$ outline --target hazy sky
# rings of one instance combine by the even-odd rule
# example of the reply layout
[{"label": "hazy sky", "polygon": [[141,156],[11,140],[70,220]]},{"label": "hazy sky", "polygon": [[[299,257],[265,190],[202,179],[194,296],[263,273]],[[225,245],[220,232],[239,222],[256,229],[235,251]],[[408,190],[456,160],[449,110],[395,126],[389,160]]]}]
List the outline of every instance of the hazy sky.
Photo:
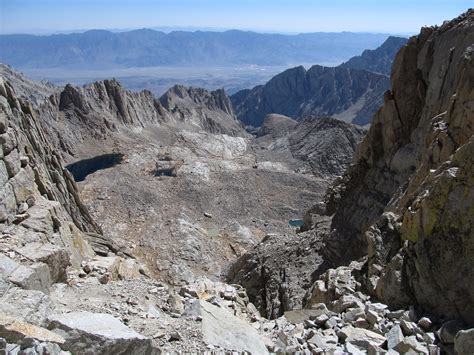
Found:
[{"label": "hazy sky", "polygon": [[33,33],[93,29],[126,29],[150,27],[185,27],[227,29],[231,28],[264,31],[289,32],[333,31],[361,31],[395,33],[415,33],[424,25],[439,24],[458,15],[474,5],[474,0],[277,0],[0,0],[0,33]]}]

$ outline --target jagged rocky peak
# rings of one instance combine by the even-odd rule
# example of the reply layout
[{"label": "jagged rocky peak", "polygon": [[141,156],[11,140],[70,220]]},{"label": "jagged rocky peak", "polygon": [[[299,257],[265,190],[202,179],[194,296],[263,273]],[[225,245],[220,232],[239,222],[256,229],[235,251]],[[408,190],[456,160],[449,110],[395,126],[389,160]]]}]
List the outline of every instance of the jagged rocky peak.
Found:
[{"label": "jagged rocky peak", "polygon": [[387,75],[390,75],[391,70],[394,58],[400,49],[407,43],[408,39],[400,37],[390,36],[381,46],[373,50],[366,50],[359,56],[354,57],[339,66],[341,67],[366,70]]},{"label": "jagged rocky peak", "polygon": [[219,89],[212,92],[202,88],[190,87],[186,87],[182,85],[175,85],[167,91],[160,97],[160,101],[167,110],[172,110],[178,106],[178,103],[173,100],[180,99],[184,100],[189,99],[196,103],[212,109],[218,109],[232,116],[234,116],[231,103],[229,98],[226,94],[224,89]]},{"label": "jagged rocky peak", "polygon": [[[226,134],[232,136],[246,136],[246,132],[235,117],[229,99],[223,90],[208,92],[208,90],[178,86],[171,89],[157,100],[150,91],[134,92],[124,89],[116,79],[99,81],[80,87],[66,85],[63,90],[52,95],[46,106],[41,108],[43,121],[52,123],[43,127],[64,153],[74,156],[80,146],[85,146],[84,141],[90,139],[103,139],[110,137],[112,133],[127,130],[138,132],[152,126],[156,127],[165,124],[176,125],[182,125],[195,130]],[[58,128],[55,123],[63,117],[68,119]],[[94,153],[107,153],[107,151],[98,151]],[[93,152],[84,152],[86,156]]]},{"label": "jagged rocky peak", "polygon": [[60,111],[64,111],[70,115],[78,115],[89,120],[92,125],[106,125],[105,129],[122,125],[129,126],[142,126],[148,123],[159,123],[162,119],[162,111],[151,92],[145,90],[137,93],[125,90],[116,79],[99,81],[82,87],[75,87],[68,84],[59,95],[58,104]]}]

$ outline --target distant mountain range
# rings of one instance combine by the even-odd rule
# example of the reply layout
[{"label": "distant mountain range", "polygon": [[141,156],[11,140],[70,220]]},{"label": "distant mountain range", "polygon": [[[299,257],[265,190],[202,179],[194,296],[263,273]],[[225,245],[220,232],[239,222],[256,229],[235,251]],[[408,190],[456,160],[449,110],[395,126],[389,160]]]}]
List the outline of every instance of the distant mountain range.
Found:
[{"label": "distant mountain range", "polygon": [[168,33],[147,29],[119,33],[102,30],[93,30],[82,33],[62,34],[43,36],[18,34],[14,35],[0,35],[0,62],[6,63],[20,69],[36,68],[98,69],[160,66],[173,65],[193,66],[232,65],[283,65],[308,63],[341,62],[360,54],[363,50],[376,48],[387,38],[386,34],[353,33],[349,32],[335,33],[311,33],[294,35],[266,34],[233,30],[222,32],[213,32],[197,31],[193,32],[179,31]]},{"label": "distant mountain range", "polygon": [[322,117],[329,116],[364,126],[369,123],[374,113],[383,104],[383,93],[390,88],[390,81],[388,75],[396,53],[408,41],[403,38],[390,37],[376,50],[365,50],[361,56],[355,57],[337,67],[325,67],[316,65],[307,70],[302,66],[286,70],[274,77],[264,85],[260,85],[253,88],[239,91],[230,97],[238,117],[247,126],[259,127],[268,113],[276,113],[299,119],[309,115]]}]

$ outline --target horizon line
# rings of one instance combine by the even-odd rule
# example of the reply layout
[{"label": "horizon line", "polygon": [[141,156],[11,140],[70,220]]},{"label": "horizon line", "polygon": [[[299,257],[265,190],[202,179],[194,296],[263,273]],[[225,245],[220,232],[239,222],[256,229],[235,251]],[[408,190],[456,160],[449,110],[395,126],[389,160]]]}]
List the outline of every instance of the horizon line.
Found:
[{"label": "horizon line", "polygon": [[276,34],[290,36],[321,33],[322,34],[338,34],[347,33],[360,34],[383,35],[407,37],[415,35],[420,31],[414,32],[410,31],[404,32],[370,31],[353,31],[349,30],[333,31],[309,31],[305,32],[297,31],[286,31],[259,29],[237,28],[205,27],[195,26],[145,26],[147,27],[127,28],[96,28],[78,29],[64,30],[42,29],[31,29],[19,31],[10,31],[4,32],[0,30],[0,35],[23,35],[46,36],[58,35],[79,34],[94,31],[103,31],[113,33],[121,33],[145,30],[149,30],[169,34],[173,32],[184,32],[193,33],[200,32],[221,33],[235,31],[263,34]]}]

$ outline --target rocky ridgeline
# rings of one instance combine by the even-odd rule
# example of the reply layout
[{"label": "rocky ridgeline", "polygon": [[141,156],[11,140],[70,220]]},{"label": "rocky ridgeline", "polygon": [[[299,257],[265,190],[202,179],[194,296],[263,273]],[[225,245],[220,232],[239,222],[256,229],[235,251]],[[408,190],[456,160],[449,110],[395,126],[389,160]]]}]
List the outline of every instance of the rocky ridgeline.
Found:
[{"label": "rocky ridgeline", "polygon": [[46,101],[49,96],[56,92],[57,88],[51,83],[44,81],[37,81],[31,80],[20,73],[10,66],[2,63],[0,63],[0,74],[7,79],[11,86],[15,88],[16,95],[34,106],[38,106]]},{"label": "rocky ridgeline", "polygon": [[16,95],[40,110],[42,128],[50,140],[66,158],[80,154],[81,146],[88,146],[88,142],[96,140],[103,141],[109,139],[112,133],[129,130],[137,133],[150,125],[179,125],[188,130],[203,130],[211,133],[235,136],[248,136],[235,115],[230,100],[223,90],[209,91],[198,88],[188,88],[178,85],[171,88],[159,98],[155,98],[152,93],[146,90],[139,92],[126,91],[117,80],[104,80],[80,87],[70,85],[60,88],[47,83],[34,82],[5,64],[0,64],[0,74],[8,80],[15,89]]},{"label": "rocky ridgeline", "polygon": [[366,276],[369,292],[388,304],[396,306],[415,304],[439,317],[461,319],[468,323],[474,322],[474,289],[468,281],[473,279],[474,214],[472,208],[474,202],[473,187],[474,112],[472,107],[474,71],[474,11],[470,11],[460,17],[437,28],[423,28],[419,36],[412,38],[396,57],[392,72],[392,91],[386,93],[384,106],[376,115],[368,134],[357,150],[355,165],[330,189],[326,199],[326,213],[333,216],[332,226],[354,252],[353,257],[366,249],[369,257]]}]

